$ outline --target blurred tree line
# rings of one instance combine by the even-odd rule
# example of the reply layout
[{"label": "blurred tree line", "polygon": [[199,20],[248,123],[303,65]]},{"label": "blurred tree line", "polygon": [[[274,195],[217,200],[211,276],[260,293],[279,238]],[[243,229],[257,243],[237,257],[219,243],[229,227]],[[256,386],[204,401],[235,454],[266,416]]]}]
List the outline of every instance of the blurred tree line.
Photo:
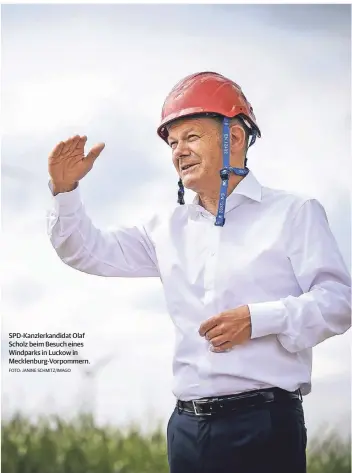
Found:
[{"label": "blurred tree line", "polygon": [[[98,427],[91,416],[81,416],[74,420],[66,421],[55,416],[43,418],[34,424],[22,415],[18,414],[2,423],[2,473],[169,473],[166,452],[165,433],[160,425],[148,434],[142,434],[138,427],[132,426],[124,432],[114,427],[107,426]],[[351,448],[350,439],[344,440],[332,432],[328,436],[310,441],[307,453],[308,459],[308,473],[351,473]]]}]

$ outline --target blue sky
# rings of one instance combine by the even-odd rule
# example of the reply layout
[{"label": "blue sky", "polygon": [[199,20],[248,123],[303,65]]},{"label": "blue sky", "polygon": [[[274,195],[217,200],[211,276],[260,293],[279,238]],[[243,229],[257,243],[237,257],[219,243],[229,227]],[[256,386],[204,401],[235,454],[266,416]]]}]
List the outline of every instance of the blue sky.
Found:
[{"label": "blue sky", "polygon": [[[151,280],[107,280],[82,274],[64,266],[56,256],[46,236],[45,217],[51,201],[47,186],[47,156],[56,143],[77,133],[88,136],[87,148],[98,142],[105,141],[106,147],[92,171],[81,183],[82,195],[88,212],[95,224],[103,228],[135,223],[150,216],[154,211],[175,205],[177,178],[171,162],[170,149],[155,135],[165,95],[179,79],[195,71],[214,70],[230,77],[240,84],[254,108],[263,136],[249,152],[249,167],[263,184],[317,197],[326,208],[331,226],[345,260],[350,265],[350,114],[350,5],[4,5],[2,9],[2,97],[3,119],[2,154],[2,212],[5,277],[3,284],[3,414],[20,406],[32,414],[54,411],[70,415],[75,413],[88,390],[79,371],[61,375],[8,373],[6,361],[6,334],[10,331],[85,331],[88,337],[82,354],[93,362],[109,352],[115,356],[97,378],[95,403],[98,419],[124,423],[160,409],[156,415],[166,421],[173,403],[171,388],[171,366],[174,330],[167,314],[160,282]],[[313,391],[305,401],[308,428],[312,431],[325,422],[346,423],[346,409],[350,410],[350,358],[347,334],[324,343],[314,350]],[[327,413],[324,403],[332,393],[336,395]],[[188,192],[185,200],[190,201],[194,197]]]}]

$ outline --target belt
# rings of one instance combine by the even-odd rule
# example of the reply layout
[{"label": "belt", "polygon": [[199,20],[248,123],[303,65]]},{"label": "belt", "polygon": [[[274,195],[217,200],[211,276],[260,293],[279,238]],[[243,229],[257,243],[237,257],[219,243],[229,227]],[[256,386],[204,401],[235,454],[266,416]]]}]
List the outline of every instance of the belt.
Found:
[{"label": "belt", "polygon": [[176,406],[179,412],[185,412],[199,416],[206,415],[208,416],[250,407],[257,407],[267,403],[278,402],[285,402],[296,399],[302,401],[301,391],[299,389],[293,392],[286,391],[279,388],[273,388],[267,389],[246,392],[228,396],[204,398],[190,401],[184,401],[178,400]]}]

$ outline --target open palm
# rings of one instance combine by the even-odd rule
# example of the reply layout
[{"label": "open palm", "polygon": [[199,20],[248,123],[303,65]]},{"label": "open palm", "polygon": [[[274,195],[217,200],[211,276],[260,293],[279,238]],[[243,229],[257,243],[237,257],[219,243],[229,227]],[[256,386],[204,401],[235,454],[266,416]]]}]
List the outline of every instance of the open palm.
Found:
[{"label": "open palm", "polygon": [[87,140],[87,136],[81,136],[77,135],[67,140],[59,143],[55,147],[49,156],[48,163],[49,173],[53,184],[56,189],[64,191],[74,188],[77,182],[83,178],[92,168],[95,161],[105,147],[104,143],[95,144],[86,156],[84,154],[84,147]]}]

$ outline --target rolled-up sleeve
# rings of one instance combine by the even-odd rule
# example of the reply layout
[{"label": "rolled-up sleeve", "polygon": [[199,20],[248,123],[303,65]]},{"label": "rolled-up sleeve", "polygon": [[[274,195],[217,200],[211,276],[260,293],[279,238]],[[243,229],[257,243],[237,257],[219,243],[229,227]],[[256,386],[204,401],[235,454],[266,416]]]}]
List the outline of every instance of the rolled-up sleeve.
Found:
[{"label": "rolled-up sleeve", "polygon": [[79,187],[69,192],[53,195],[52,206],[47,216],[47,232],[51,243],[60,259],[69,266],[83,272],[95,275],[110,277],[159,277],[158,265],[153,244],[144,225],[131,227],[120,227],[115,231],[103,231],[95,227],[85,210],[80,194]]},{"label": "rolled-up sleeve", "polygon": [[299,297],[289,296],[276,301],[262,302],[249,305],[252,322],[252,338],[256,338],[275,334],[284,348],[290,352],[296,352],[313,347],[332,336],[345,333],[351,327],[351,277],[342,257],[330,228],[324,208],[317,200],[313,199],[307,201],[301,206],[291,224],[287,246],[289,259],[296,279],[302,291]]}]

